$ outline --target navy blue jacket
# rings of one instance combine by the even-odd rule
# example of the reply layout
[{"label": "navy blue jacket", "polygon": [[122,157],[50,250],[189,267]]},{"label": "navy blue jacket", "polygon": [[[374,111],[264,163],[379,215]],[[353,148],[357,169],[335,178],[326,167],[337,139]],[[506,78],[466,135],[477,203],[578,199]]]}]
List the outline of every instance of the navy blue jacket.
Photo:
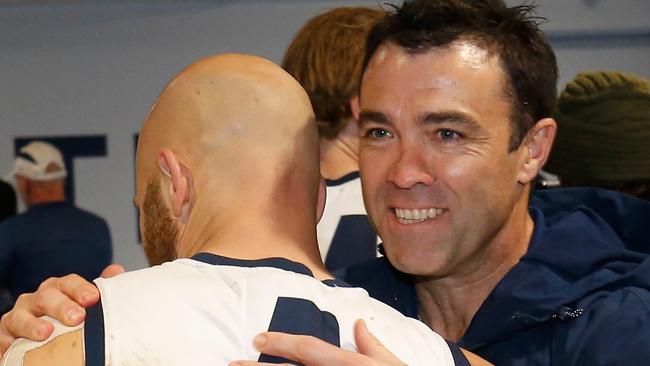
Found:
[{"label": "navy blue jacket", "polygon": [[112,246],[109,228],[103,219],[91,213],[64,202],[32,205],[27,211],[9,219],[0,224],[0,288],[9,290],[14,299],[22,293],[35,291],[41,282],[51,276],[63,276],[75,272],[89,281],[99,276],[102,270],[112,262]]},{"label": "navy blue jacket", "polygon": [[[530,210],[535,226],[528,252],[502,279],[480,307],[459,344],[498,365],[640,365],[650,363],[650,255],[650,203],[607,191],[592,189],[558,189],[536,192],[531,199]],[[417,299],[409,276],[395,270],[385,259],[381,258],[346,270],[341,275],[349,284],[366,288],[370,295],[392,306],[408,316],[417,317]]]}]

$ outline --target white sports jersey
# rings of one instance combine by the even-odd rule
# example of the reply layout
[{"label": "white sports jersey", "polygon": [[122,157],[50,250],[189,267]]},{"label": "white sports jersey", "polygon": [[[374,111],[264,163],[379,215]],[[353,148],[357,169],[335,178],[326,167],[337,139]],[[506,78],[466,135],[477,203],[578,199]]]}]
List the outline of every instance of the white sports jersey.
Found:
[{"label": "white sports jersey", "polygon": [[348,267],[369,260],[378,256],[377,250],[378,238],[368,220],[363,200],[359,172],[352,172],[337,180],[327,180],[327,198],[323,215],[317,227],[318,240],[322,259],[330,271]]},{"label": "white sports jersey", "polygon": [[[252,346],[252,338],[261,332],[269,330],[313,335],[348,350],[356,350],[352,325],[358,319],[364,319],[370,331],[399,358],[409,365],[455,365],[455,356],[462,365],[465,361],[455,345],[450,345],[421,322],[403,316],[388,306],[373,299],[361,288],[339,287],[346,284],[335,281],[321,282],[313,278],[310,271],[303,265],[280,258],[251,261],[236,260],[202,252],[191,259],[181,259],[155,267],[123,274],[110,279],[99,279],[95,281],[101,293],[101,308],[89,309],[85,326],[86,365],[225,365],[234,360],[256,360],[275,363],[284,360],[259,354]],[[22,363],[7,363],[14,366]]]}]

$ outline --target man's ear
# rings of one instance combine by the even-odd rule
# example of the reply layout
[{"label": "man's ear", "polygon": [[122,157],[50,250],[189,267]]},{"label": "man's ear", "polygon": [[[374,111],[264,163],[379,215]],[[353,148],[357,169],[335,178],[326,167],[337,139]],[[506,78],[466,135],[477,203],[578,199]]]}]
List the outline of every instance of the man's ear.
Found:
[{"label": "man's ear", "polygon": [[318,223],[322,217],[324,210],[326,202],[326,184],[325,180],[322,175],[320,177],[319,186],[317,206],[316,219],[316,223]]},{"label": "man's ear", "polygon": [[358,121],[360,112],[359,100],[359,96],[358,95],[351,98],[350,98],[349,102],[353,118],[357,121]]},{"label": "man's ear", "polygon": [[187,168],[180,164],[175,154],[170,149],[162,148],[157,155],[157,161],[159,168],[164,175],[171,179],[171,204],[172,214],[179,219],[183,219],[189,211],[191,190],[191,176]]},{"label": "man's ear", "polygon": [[557,129],[557,125],[554,119],[550,118],[544,118],[536,123],[530,131],[520,149],[524,149],[522,153],[523,159],[520,171],[517,177],[519,183],[525,184],[530,182],[535,178],[546,162],[550,153]]}]

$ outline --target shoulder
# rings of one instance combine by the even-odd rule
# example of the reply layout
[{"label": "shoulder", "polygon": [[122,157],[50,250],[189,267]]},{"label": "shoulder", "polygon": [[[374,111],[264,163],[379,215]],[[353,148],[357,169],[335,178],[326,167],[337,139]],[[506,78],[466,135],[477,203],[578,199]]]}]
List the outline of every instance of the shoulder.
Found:
[{"label": "shoulder", "polygon": [[69,203],[67,203],[62,207],[65,209],[75,213],[75,214],[88,220],[96,221],[99,222],[105,222],[105,220],[100,216],[92,212],[85,209]]},{"label": "shoulder", "polygon": [[333,273],[339,278],[352,286],[360,287],[366,290],[370,296],[392,307],[408,317],[417,317],[417,302],[414,287],[410,276],[399,271],[392,266],[385,257],[381,257]]},{"label": "shoulder", "polygon": [[370,260],[357,265],[351,266],[334,272],[334,275],[354,287],[361,287],[365,289],[372,295],[383,291],[389,288],[391,283],[397,280],[396,275],[392,267],[385,257]]},{"label": "shoulder", "polygon": [[[246,287],[240,284],[248,278],[238,273],[234,273],[224,266],[214,266],[191,259],[183,258],[151,267],[123,273],[109,279],[99,278],[93,280],[100,291],[103,305],[108,307],[119,306],[125,311],[134,312],[138,309],[146,309],[152,299],[164,302],[165,306],[170,305],[191,307],[194,302],[202,301],[206,302],[218,300],[216,294],[224,301],[228,300],[235,301],[241,296]],[[148,311],[147,316],[156,312]]]},{"label": "shoulder", "polygon": [[627,249],[646,253],[650,253],[650,246],[647,241],[650,236],[650,227],[647,223],[650,216],[650,203],[636,198],[615,192],[593,188],[571,188],[569,189],[552,189],[536,192],[532,195],[530,205],[537,226],[541,220],[546,228],[545,235],[553,234],[556,240],[587,241],[604,244],[612,248]]},{"label": "shoulder", "polygon": [[[159,280],[168,280],[172,281],[179,280],[179,275],[182,275],[183,281],[187,281],[187,272],[191,272],[193,267],[185,263],[192,260],[184,259],[178,259],[170,262],[166,262],[162,264],[144,268],[125,272],[110,278],[98,278],[93,281],[101,288],[109,286],[118,288],[123,287],[127,288],[138,287],[147,282],[152,283]],[[171,283],[166,283],[166,286],[173,287],[173,282]],[[145,291],[151,288],[141,289]]]},{"label": "shoulder", "polygon": [[615,290],[595,293],[583,302],[584,313],[577,321],[556,332],[555,343],[558,355],[563,355],[564,359],[558,361],[562,364],[589,365],[601,364],[614,365],[645,364],[650,357],[650,291],[646,288],[629,286]]},{"label": "shoulder", "polygon": [[[190,259],[180,259],[157,266],[121,274],[112,278],[95,280],[101,295],[101,300],[96,307],[88,310],[85,327],[92,330],[86,340],[86,353],[108,358],[115,364],[142,364],[138,357],[146,347],[148,357],[171,360],[172,364],[180,364],[188,350],[192,350],[192,359],[211,357],[215,358],[239,348],[239,338],[229,337],[243,325],[241,311],[247,304],[242,300],[245,287],[238,282],[229,281],[228,275]],[[169,335],[168,329],[174,329],[173,334]],[[210,347],[215,344],[220,344],[220,348]],[[204,335],[197,338],[197,332]],[[112,338],[110,334],[120,334]]]},{"label": "shoulder", "polygon": [[531,197],[530,206],[541,211],[547,221],[551,224],[577,212],[591,212],[595,218],[599,218],[613,227],[633,227],[639,230],[643,229],[648,230],[645,226],[640,226],[641,222],[645,222],[650,214],[650,202],[617,192],[594,188],[560,188],[533,192]]}]

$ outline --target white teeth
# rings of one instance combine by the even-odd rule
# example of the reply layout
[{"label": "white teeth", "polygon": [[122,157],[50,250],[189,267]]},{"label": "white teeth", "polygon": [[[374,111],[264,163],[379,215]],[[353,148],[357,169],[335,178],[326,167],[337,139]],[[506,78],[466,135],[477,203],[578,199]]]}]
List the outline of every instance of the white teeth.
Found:
[{"label": "white teeth", "polygon": [[412,209],[396,208],[395,213],[397,217],[400,222],[405,224],[422,222],[426,220],[434,218],[439,215],[443,213],[444,210],[440,208],[418,209]]},{"label": "white teeth", "polygon": [[435,208],[432,208],[428,209],[428,217],[432,218],[436,216],[437,214],[437,210]]}]

